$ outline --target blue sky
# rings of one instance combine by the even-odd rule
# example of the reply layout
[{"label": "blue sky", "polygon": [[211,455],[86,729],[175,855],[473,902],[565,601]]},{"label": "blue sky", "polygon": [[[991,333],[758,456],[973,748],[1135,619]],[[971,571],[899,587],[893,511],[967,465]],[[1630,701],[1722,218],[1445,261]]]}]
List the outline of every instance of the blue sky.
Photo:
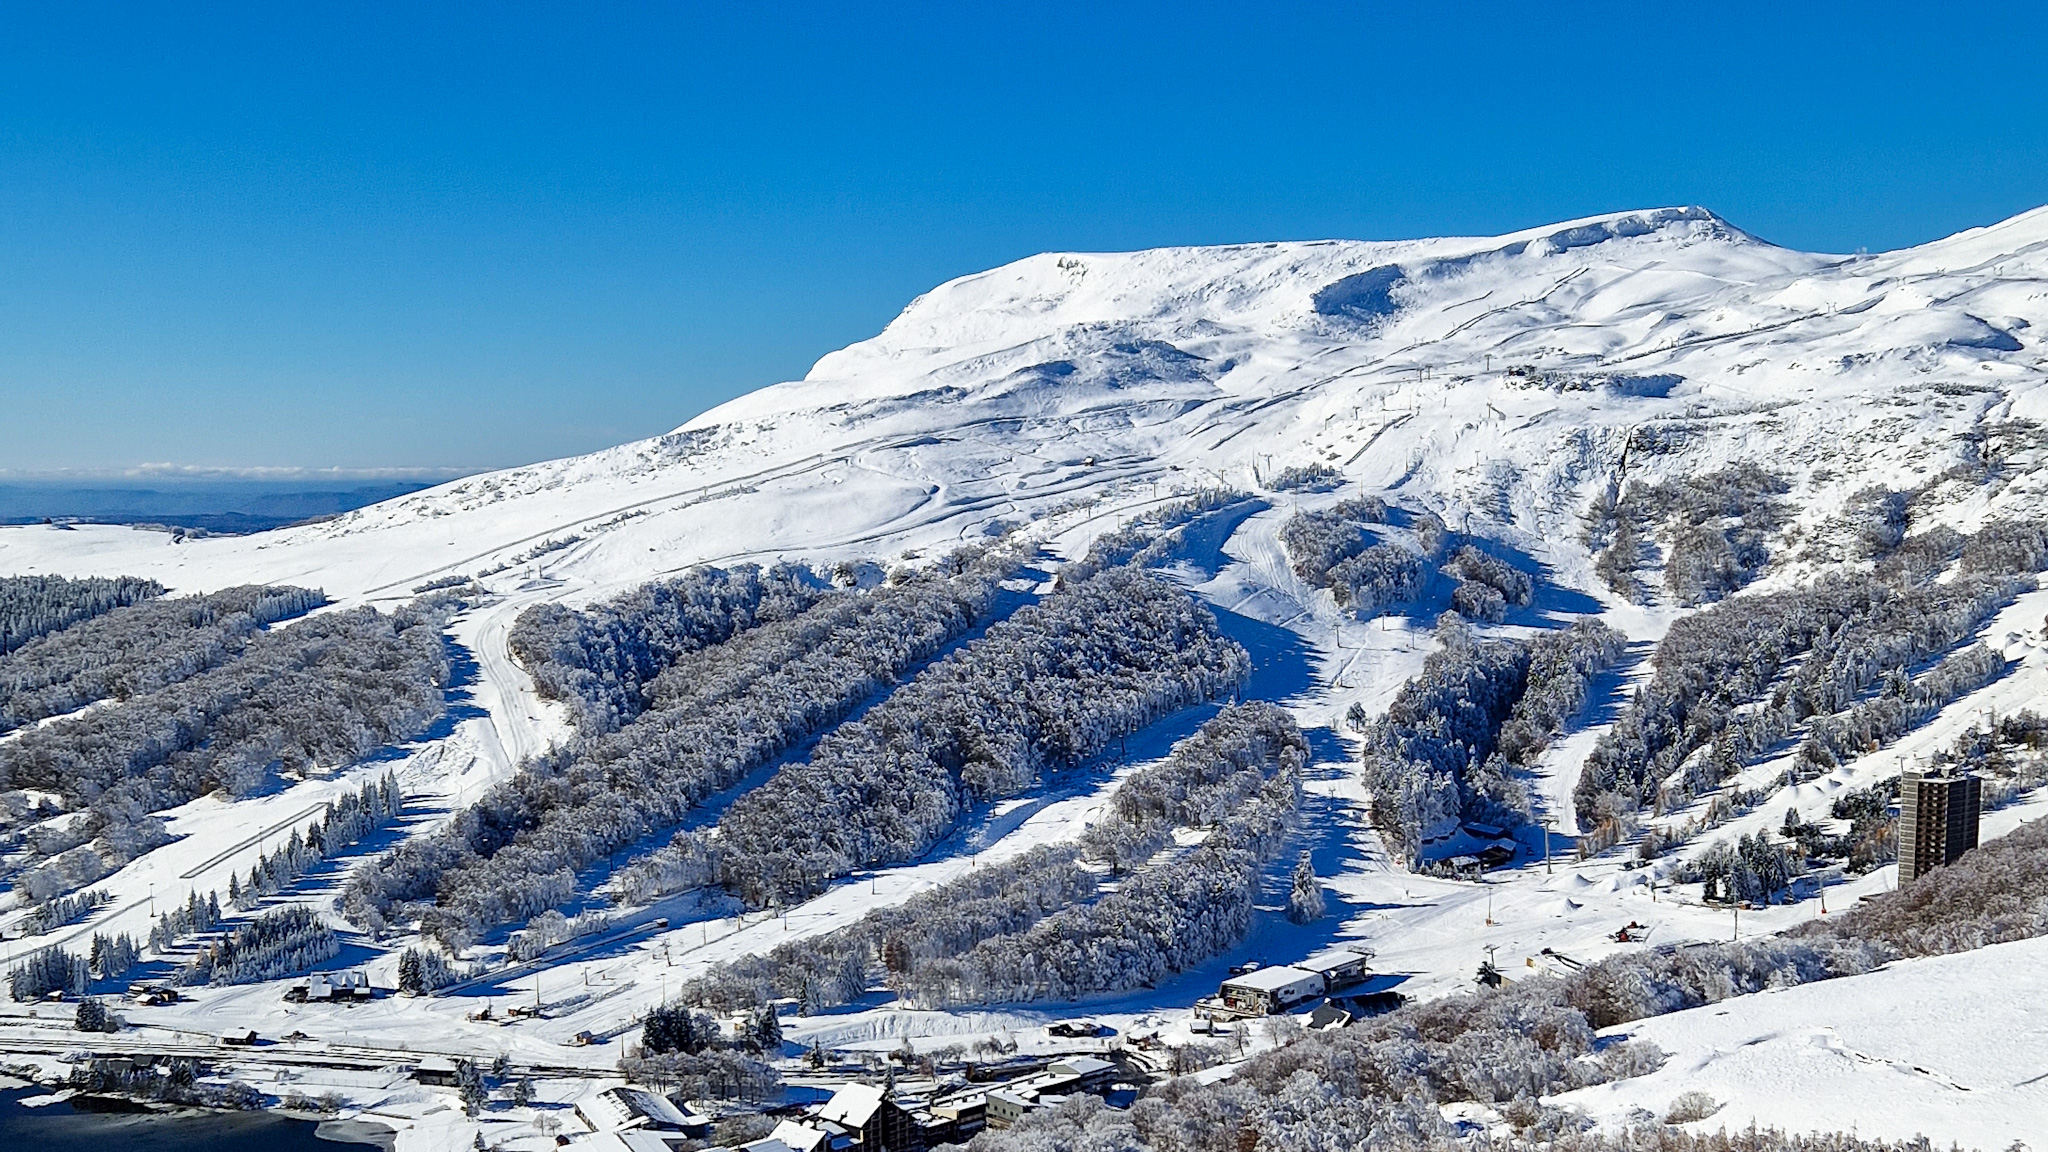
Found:
[{"label": "blue sky", "polygon": [[720,400],[803,372],[820,353],[873,333],[914,295],[943,280],[1039,251],[1299,238],[1491,233],[1620,208],[1699,202],[1779,244],[1840,251],[1904,247],[2048,202],[2048,34],[2036,8],[1958,5],[1557,6],[1539,5],[1070,5],[208,5],[205,13],[119,5],[11,6],[0,23],[0,471],[125,469],[139,464],[344,468],[498,465],[569,454],[667,430]]}]

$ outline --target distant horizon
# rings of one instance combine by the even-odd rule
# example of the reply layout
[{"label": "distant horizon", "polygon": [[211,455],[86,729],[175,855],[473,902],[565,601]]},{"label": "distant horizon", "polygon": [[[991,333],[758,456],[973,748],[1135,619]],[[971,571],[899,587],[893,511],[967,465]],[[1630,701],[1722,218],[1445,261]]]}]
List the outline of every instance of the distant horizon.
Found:
[{"label": "distant horizon", "polygon": [[65,468],[42,470],[0,469],[0,486],[42,484],[65,485],[103,484],[123,487],[250,483],[315,485],[427,479],[441,482],[518,465],[347,467],[300,466],[285,465],[232,467],[207,465],[147,464],[127,467]]},{"label": "distant horizon", "polygon": [[242,533],[262,531],[346,512],[476,473],[457,470],[415,470],[405,474],[383,469],[376,475],[345,475],[336,470],[305,470],[309,475],[279,476],[280,469],[268,469],[272,475],[196,475],[190,472],[145,474],[120,473],[89,477],[74,473],[66,477],[29,478],[0,471],[0,526],[48,522],[67,524],[153,525],[221,533]]}]

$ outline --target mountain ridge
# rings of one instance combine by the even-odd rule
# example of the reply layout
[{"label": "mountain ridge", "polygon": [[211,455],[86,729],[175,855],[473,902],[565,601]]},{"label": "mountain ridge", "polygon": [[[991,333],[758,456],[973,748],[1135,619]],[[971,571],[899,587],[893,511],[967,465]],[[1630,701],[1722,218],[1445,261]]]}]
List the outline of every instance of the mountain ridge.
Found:
[{"label": "mountain ridge", "polygon": [[[191,579],[197,553],[280,577],[322,570],[342,595],[404,591],[407,580],[521,565],[532,546],[578,537],[536,569],[595,593],[703,560],[897,553],[976,535],[985,524],[1025,522],[1086,493],[1255,482],[1259,473],[1311,462],[1342,469],[1370,490],[1395,491],[1456,521],[1474,517],[1559,553],[1545,562],[1583,567],[1559,536],[1605,486],[1748,458],[1800,464],[1795,499],[1812,505],[1872,484],[1909,488],[1965,459],[1988,425],[2047,417],[2036,334],[2048,317],[2048,208],[1903,251],[1862,257],[1801,253],[1762,241],[1701,207],[1604,213],[1493,237],[1262,243],[1102,254],[1044,253],[950,281],[916,298],[877,335],[821,357],[803,379],[770,386],[705,412],[665,434],[590,454],[473,476],[313,525],[232,541],[186,543],[177,564],[112,539],[4,541],[24,562],[74,569],[112,551],[146,573]],[[1664,430],[1657,453],[1628,449],[1644,427]]]}]

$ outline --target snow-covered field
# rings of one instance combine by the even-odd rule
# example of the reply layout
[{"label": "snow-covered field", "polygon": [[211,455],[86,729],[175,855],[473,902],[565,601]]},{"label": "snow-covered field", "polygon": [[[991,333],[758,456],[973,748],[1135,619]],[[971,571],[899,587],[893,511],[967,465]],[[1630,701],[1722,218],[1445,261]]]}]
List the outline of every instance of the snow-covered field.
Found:
[{"label": "snow-covered field", "polygon": [[1869,975],[1767,992],[1638,1022],[1612,1032],[1654,1042],[1672,1055],[1654,1074],[1565,1094],[1556,1102],[1580,1106],[1603,1121],[1620,1123],[1637,1107],[1662,1115],[1681,1092],[1705,1092],[1723,1105],[1711,1118],[1687,1125],[1694,1130],[1740,1129],[1752,1124],[1794,1131],[1852,1131],[1868,1138],[1909,1139],[1918,1135],[1986,1150],[2039,1145],[2048,1113],[2048,940],[2034,939],[1949,956],[1900,961]]},{"label": "snow-covered field", "polygon": [[[1596,612],[1635,641],[1632,657],[1577,729],[1553,745],[1528,784],[1564,844],[1578,768],[1678,609],[1622,604],[1596,582],[1581,532],[1587,505],[1623,486],[1755,461],[1785,476],[1795,517],[1760,588],[1788,585],[1842,561],[1844,503],[1867,486],[1912,490],[1961,463],[1992,468],[1930,491],[1913,528],[2048,514],[2042,332],[2048,323],[2048,208],[1902,253],[1831,257],[1778,249],[1697,208],[1613,215],[1496,238],[1275,244],[1035,257],[933,289],[876,337],[823,358],[804,380],[767,387],[647,442],[462,480],[314,525],[245,537],[185,539],[115,527],[0,528],[0,573],[144,575],[184,593],[258,581],[319,587],[343,603],[397,604],[428,579],[473,574],[494,594],[451,630],[477,669],[453,724],[383,760],[248,800],[199,799],[169,815],[175,840],[110,877],[111,908],[56,934],[147,930],[153,901],[222,886],[345,786],[393,770],[413,802],[404,834],[423,831],[569,731],[505,648],[510,622],[535,602],[586,603],[698,563],[915,559],[1010,527],[1060,560],[1176,493],[1222,484],[1257,491],[1282,468],[1317,463],[1343,470],[1347,493],[1372,492],[1518,554],[1541,576],[1536,604],[1503,626],[1516,631]],[[1635,946],[1612,935],[1634,920],[1654,943],[1727,937],[1732,917],[1667,884],[1683,853],[1634,869],[1618,851],[1591,860],[1524,858],[1481,884],[1428,879],[1391,864],[1373,831],[1341,718],[1355,704],[1380,712],[1433,646],[1427,620],[1348,621],[1290,571],[1275,534],[1291,512],[1325,498],[1273,492],[1214,555],[1190,556],[1173,574],[1214,607],[1258,662],[1248,695],[1282,702],[1320,732],[1300,844],[1328,880],[1333,916],[1305,929],[1283,919],[1284,875],[1243,946],[1158,988],[1084,1005],[939,1014],[871,1005],[791,1023],[790,1041],[851,1048],[1036,1036],[1041,1023],[1082,1012],[1123,1028],[1187,1035],[1188,1006],[1236,962],[1292,960],[1338,939],[1363,941],[1412,996],[1465,988],[1490,947],[1510,977]],[[1579,1094],[1593,1114],[1613,1119],[1697,1087],[1727,1102],[1718,1119],[1848,1127],[2000,1145],[2021,1128],[1972,1113],[2048,1114],[2048,1031],[1998,1019],[2040,949],[2024,943],[1633,1025],[1678,1056],[1657,1075]],[[128,1010],[131,1022],[205,1038],[235,1025],[354,1050],[443,1052],[601,1071],[617,1060],[634,1018],[710,964],[842,925],[988,861],[1075,836],[1121,774],[1161,754],[1200,717],[1185,713],[1134,740],[1127,761],[1090,766],[996,810],[923,860],[861,876],[777,917],[737,921],[688,897],[630,913],[634,933],[460,995],[341,1008],[287,1008],[275,986],[204,991],[178,1007]],[[2027,594],[1981,635],[2015,667],[1897,744],[1770,798],[1687,849],[1780,822],[1788,804],[1812,818],[1841,790],[1867,786],[1996,712],[2038,705],[2048,687],[2047,591]],[[467,1146],[471,1130],[430,1091],[389,1079],[306,1070],[303,1091],[336,1089],[375,1116],[406,1117],[408,1146]],[[1741,916],[1743,935],[1779,930],[1822,911],[1815,896]],[[465,1021],[469,1011],[540,997],[550,1017],[511,1025]],[[1826,889],[1830,910],[1894,883],[1889,867]],[[1986,817],[1987,837],[2042,814],[2039,797]],[[512,1112],[493,1122],[490,1137],[542,1143]],[[1998,1033],[2004,1060],[1969,1048],[1965,1023]],[[323,907],[337,875],[329,868],[292,893]],[[366,963],[387,986],[396,959],[386,950]],[[1774,781],[1783,765],[1764,763],[1747,780]],[[1918,1016],[1894,1029],[1884,1004]]]}]

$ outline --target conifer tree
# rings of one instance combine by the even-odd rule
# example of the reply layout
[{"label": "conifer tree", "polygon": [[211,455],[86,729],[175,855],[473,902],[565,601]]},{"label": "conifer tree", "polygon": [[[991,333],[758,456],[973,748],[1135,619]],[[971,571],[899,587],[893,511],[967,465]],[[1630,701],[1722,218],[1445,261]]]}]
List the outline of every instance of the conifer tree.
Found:
[{"label": "conifer tree", "polygon": [[1310,853],[1305,850],[1300,853],[1294,872],[1287,910],[1288,919],[1297,924],[1308,924],[1322,918],[1325,913],[1325,904],[1321,883],[1314,870]]}]

